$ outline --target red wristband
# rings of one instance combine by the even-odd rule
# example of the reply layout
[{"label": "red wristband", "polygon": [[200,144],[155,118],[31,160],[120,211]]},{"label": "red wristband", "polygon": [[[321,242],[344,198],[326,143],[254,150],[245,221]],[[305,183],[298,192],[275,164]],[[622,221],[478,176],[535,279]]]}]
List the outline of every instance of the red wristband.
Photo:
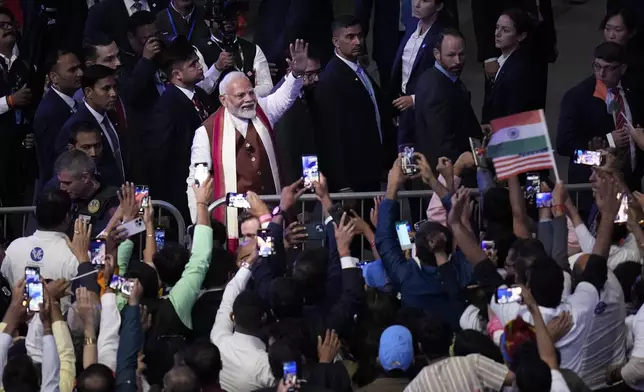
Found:
[{"label": "red wristband", "polygon": [[557,204],[559,205],[553,205],[553,211],[556,212],[561,212],[565,214],[567,210],[565,205],[561,204]]},{"label": "red wristband", "polygon": [[259,220],[261,224],[272,221],[273,216],[270,214],[266,214],[259,217]]}]

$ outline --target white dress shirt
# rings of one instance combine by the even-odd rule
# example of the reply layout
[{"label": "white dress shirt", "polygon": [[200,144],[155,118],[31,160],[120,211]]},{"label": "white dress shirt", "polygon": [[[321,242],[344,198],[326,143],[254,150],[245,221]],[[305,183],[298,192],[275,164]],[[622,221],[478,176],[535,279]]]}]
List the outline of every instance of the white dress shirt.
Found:
[{"label": "white dress shirt", "polygon": [[416,30],[410,37],[403,50],[402,57],[402,78],[401,91],[406,94],[406,88],[410,78],[416,58],[426,36],[432,26],[428,26],[424,33],[420,34],[421,22],[419,22]]},{"label": "white dress shirt", "polygon": [[[262,108],[268,119],[271,125],[275,124],[292,105],[298,97],[303,85],[303,78],[295,78],[290,74],[286,76],[283,84],[273,93],[265,97],[258,97],[258,106]],[[189,168],[189,175],[186,181],[187,185],[188,202],[193,222],[196,222],[196,202],[192,188],[194,183],[195,165],[199,163],[207,163],[209,168],[212,168],[212,163],[211,144],[205,127],[201,126],[196,130],[191,149],[191,160]],[[248,124],[248,120],[240,119],[232,116],[237,130],[245,137]],[[265,149],[274,148],[274,146],[264,146]]]},{"label": "white dress shirt", "polygon": [[[644,391],[644,373],[640,371],[642,362],[644,359],[644,306],[642,306],[632,318],[632,324],[633,342],[634,344],[628,364],[622,369],[622,376],[629,386],[634,389],[640,391]],[[630,375],[636,376],[632,378],[627,376]],[[628,375],[625,376],[625,371]]]},{"label": "white dress shirt", "polygon": [[[17,43],[13,48],[12,53],[10,57],[8,57],[0,53],[0,57],[6,62],[7,68],[10,71],[12,66],[18,58],[19,54]],[[7,100],[7,96],[5,96],[0,98],[0,115],[5,113],[10,110]],[[0,71],[1,73],[5,71]],[[10,95],[12,94],[7,94]]]},{"label": "white dress shirt", "polygon": [[[610,247],[607,265],[609,269],[613,270],[621,264],[627,261],[634,261],[642,263],[642,259],[637,242],[633,234],[629,234],[620,246],[613,245]],[[595,238],[590,232],[585,224],[582,224],[575,227],[574,231],[577,237],[581,249],[583,253],[591,254],[595,243]],[[577,257],[572,260],[576,261]]]},{"label": "white dress shirt", "polygon": [[[253,62],[253,69],[255,72],[255,92],[258,97],[265,97],[269,95],[274,87],[267,58],[259,46],[256,45],[256,53]],[[209,69],[201,52],[197,49],[195,49],[201,65],[204,70],[208,69],[209,74],[210,72],[209,78],[213,78],[216,82],[222,73],[216,69],[215,64]],[[217,43],[217,39],[212,34],[209,42]],[[213,84],[213,89],[206,91],[209,95],[214,89],[214,82]]]},{"label": "white dress shirt", "polygon": [[507,55],[503,54],[497,59],[498,65],[499,63],[499,68],[495,76],[495,80],[498,78],[499,74],[500,73],[503,66],[507,60],[514,52],[514,51]]},{"label": "white dress shirt", "polygon": [[249,335],[234,332],[234,324],[230,318],[233,304],[236,298],[245,288],[253,273],[247,268],[241,267],[233,279],[226,285],[221,304],[217,312],[216,319],[210,335],[211,340],[219,349],[223,366],[219,376],[221,388],[229,392],[245,392],[273,386],[275,381],[271,371],[265,344],[259,338]]},{"label": "white dress shirt", "polygon": [[[132,16],[135,12],[140,11],[151,11],[151,10],[148,4],[147,0],[137,0],[139,1],[131,0],[123,0],[129,16]],[[141,8],[139,9],[138,10],[134,4],[137,2],[141,4]]]},{"label": "white dress shirt", "polygon": [[100,297],[101,307],[99,333],[97,339],[97,357],[98,363],[105,365],[113,371],[116,371],[117,355],[119,340],[119,332],[121,324],[121,320],[120,313],[117,307],[116,293],[105,293]]},{"label": "white dress shirt", "polygon": [[187,22],[189,22],[196,8],[196,6],[193,6],[192,10],[186,15],[185,16],[181,14],[181,13],[174,5],[173,1],[170,1],[170,5],[178,14],[182,16],[183,19]]},{"label": "white dress shirt", "polygon": [[[116,142],[120,147],[120,140],[112,140],[110,134],[103,123],[104,119],[106,118],[105,114],[102,114],[98,112],[85,102],[84,103],[90,112],[96,120],[101,128],[103,133],[108,141],[110,147],[110,151],[114,156],[117,160],[117,155],[113,153],[116,151]],[[118,139],[118,133],[115,128],[108,116],[107,120],[111,127],[116,138]],[[121,156],[120,167],[117,163],[117,167],[122,168],[124,167]],[[121,173],[124,177],[125,177],[125,173]]]}]

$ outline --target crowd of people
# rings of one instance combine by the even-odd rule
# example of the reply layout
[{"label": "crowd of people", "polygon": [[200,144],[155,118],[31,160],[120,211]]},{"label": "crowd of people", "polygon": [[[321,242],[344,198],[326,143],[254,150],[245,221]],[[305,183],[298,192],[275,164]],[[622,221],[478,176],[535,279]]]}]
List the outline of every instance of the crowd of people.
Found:
[{"label": "crowd of people", "polygon": [[[546,107],[548,66],[559,57],[551,1],[471,1],[479,59],[485,72],[485,100],[478,118],[461,77],[467,51],[455,0],[355,1],[355,16],[335,16],[331,0],[299,1],[261,0],[252,41],[243,37],[247,3],[235,0],[80,0],[19,2],[6,0],[0,6],[0,200],[2,206],[35,205],[35,232],[25,235],[22,220],[10,217],[2,228],[7,246],[0,246],[0,381],[3,391],[121,392],[130,391],[203,392],[298,391],[519,391],[523,392],[644,391],[644,193],[644,134],[639,117],[644,95],[641,37],[644,15],[638,2],[610,0],[601,27],[605,38],[592,53],[592,74],[564,94],[555,151],[570,158],[568,183],[590,183],[591,190],[571,198],[564,183],[544,171],[498,180],[492,160],[484,156],[493,120]],[[170,202],[193,227],[188,244],[152,205],[150,198]],[[332,200],[333,193],[385,191],[358,209],[354,201]],[[405,189],[433,191],[427,200],[409,204],[398,196]],[[301,195],[315,193],[316,205],[302,209]],[[228,196],[245,205],[209,206]],[[278,203],[265,203],[260,195],[279,195]],[[364,42],[370,28],[374,39],[371,49]],[[536,204],[536,192],[551,202]]]}]

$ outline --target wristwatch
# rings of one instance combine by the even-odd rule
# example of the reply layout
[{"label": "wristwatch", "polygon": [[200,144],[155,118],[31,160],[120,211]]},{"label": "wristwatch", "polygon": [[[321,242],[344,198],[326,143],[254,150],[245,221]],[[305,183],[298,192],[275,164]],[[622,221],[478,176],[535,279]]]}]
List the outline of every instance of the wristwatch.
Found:
[{"label": "wristwatch", "polygon": [[246,268],[250,270],[251,269],[251,265],[248,262],[244,261],[240,264],[240,268]]}]

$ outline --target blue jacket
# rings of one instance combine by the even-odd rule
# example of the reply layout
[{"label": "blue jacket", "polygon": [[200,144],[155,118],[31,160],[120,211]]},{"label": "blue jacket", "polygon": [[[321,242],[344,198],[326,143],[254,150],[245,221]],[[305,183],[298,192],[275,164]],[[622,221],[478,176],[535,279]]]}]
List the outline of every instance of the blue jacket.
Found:
[{"label": "blue jacket", "polygon": [[395,223],[398,216],[399,206],[397,201],[384,199],[379,208],[378,223],[376,230],[376,245],[386,270],[392,282],[398,289],[401,294],[403,307],[413,307],[422,308],[441,318],[455,330],[459,330],[459,319],[466,305],[460,298],[460,291],[470,283],[472,276],[472,269],[471,265],[460,252],[455,252],[447,263],[439,267],[420,265],[413,259],[407,260],[399,244],[395,228]]}]

